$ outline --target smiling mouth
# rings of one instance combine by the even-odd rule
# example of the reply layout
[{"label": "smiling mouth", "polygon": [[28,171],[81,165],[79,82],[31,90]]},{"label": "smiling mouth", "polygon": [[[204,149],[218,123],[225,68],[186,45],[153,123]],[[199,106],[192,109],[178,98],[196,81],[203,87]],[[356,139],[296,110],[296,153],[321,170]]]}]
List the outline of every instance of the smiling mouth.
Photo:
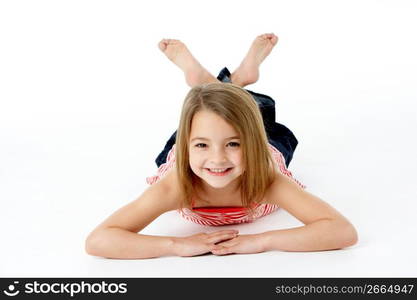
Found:
[{"label": "smiling mouth", "polygon": [[210,174],[216,176],[223,176],[229,173],[233,168],[216,169],[213,169],[205,168],[209,173]]}]

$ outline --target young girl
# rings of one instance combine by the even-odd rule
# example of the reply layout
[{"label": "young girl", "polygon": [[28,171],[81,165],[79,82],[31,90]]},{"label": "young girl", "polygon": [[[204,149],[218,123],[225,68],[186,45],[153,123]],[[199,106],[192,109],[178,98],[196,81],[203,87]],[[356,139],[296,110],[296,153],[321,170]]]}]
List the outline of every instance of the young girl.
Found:
[{"label": "young girl", "polygon": [[[187,84],[192,88],[187,95],[183,104],[178,130],[170,138],[156,160],[158,171],[157,175],[146,179],[150,186],[137,199],[118,210],[91,232],[86,241],[87,254],[103,257],[133,259],[157,257],[166,255],[193,256],[211,252],[216,255],[239,253],[256,253],[273,250],[292,251],[314,251],[338,249],[353,245],[357,242],[357,231],[346,218],[322,200],[304,190],[305,186],[292,177],[288,167],[298,142],[293,133],[285,126],[275,122],[275,101],[268,96],[243,89],[247,85],[256,82],[259,77],[258,69],[262,61],[267,57],[279,39],[273,34],[263,34],[255,39],[242,63],[232,74],[225,67],[216,79],[193,57],[185,45],[177,40],[162,40],[158,45],[166,56],[184,71]],[[137,234],[161,214],[176,209],[184,218],[202,225],[213,226],[251,222],[276,210],[279,206],[284,209],[306,225],[284,230],[273,230],[254,234],[238,235],[238,231],[225,229],[209,233],[201,233],[186,237],[157,236]]]}]

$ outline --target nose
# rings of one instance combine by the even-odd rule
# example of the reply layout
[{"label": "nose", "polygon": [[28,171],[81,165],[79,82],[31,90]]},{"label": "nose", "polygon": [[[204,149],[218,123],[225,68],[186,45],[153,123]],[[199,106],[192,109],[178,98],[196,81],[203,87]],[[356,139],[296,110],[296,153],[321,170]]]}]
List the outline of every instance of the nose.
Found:
[{"label": "nose", "polygon": [[227,159],[225,151],[222,149],[217,148],[212,151],[211,152],[210,156],[210,160],[214,165],[218,165],[221,166],[221,163],[227,162]]}]

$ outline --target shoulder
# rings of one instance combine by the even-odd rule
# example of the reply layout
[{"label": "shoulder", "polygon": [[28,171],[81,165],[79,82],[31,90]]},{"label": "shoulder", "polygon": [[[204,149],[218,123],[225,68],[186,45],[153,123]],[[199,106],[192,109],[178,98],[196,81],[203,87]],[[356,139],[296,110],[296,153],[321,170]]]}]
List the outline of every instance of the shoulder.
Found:
[{"label": "shoulder", "polygon": [[160,191],[164,198],[169,200],[171,210],[174,210],[180,208],[181,198],[180,187],[175,165],[168,170],[164,176],[159,180],[157,184],[155,184]]},{"label": "shoulder", "polygon": [[321,219],[340,219],[344,217],[341,214],[327,203],[318,197],[305,190],[287,176],[282,174],[277,173],[273,182],[268,189],[266,195],[266,202],[272,204],[279,206],[291,214],[306,225]]},{"label": "shoulder", "polygon": [[297,204],[304,203],[306,199],[311,199],[312,195],[306,191],[290,177],[277,171],[274,176],[274,180],[268,188],[265,194],[265,201],[270,204],[278,205],[288,211],[293,209]]},{"label": "shoulder", "polygon": [[287,176],[279,172],[276,172],[273,181],[266,191],[266,201],[271,204],[280,205],[281,199],[293,196],[295,195],[293,194],[305,192],[300,186]]}]

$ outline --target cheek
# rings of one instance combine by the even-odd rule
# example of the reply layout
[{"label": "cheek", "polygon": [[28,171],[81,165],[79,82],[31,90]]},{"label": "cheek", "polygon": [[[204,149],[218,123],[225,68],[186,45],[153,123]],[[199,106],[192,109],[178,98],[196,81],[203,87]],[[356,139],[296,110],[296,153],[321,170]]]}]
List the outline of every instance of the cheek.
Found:
[{"label": "cheek", "polygon": [[233,162],[237,165],[242,163],[242,156],[241,152],[236,152],[238,153],[234,153],[232,156],[232,158]]},{"label": "cheek", "polygon": [[235,159],[236,159],[236,160],[235,164],[238,165],[239,165],[240,171],[243,172],[245,171],[245,167],[244,165],[243,158],[242,154],[238,154],[240,155],[237,155]]},{"label": "cheek", "polygon": [[189,160],[190,166],[193,168],[199,168],[202,163],[203,160],[197,155],[190,155]]}]

